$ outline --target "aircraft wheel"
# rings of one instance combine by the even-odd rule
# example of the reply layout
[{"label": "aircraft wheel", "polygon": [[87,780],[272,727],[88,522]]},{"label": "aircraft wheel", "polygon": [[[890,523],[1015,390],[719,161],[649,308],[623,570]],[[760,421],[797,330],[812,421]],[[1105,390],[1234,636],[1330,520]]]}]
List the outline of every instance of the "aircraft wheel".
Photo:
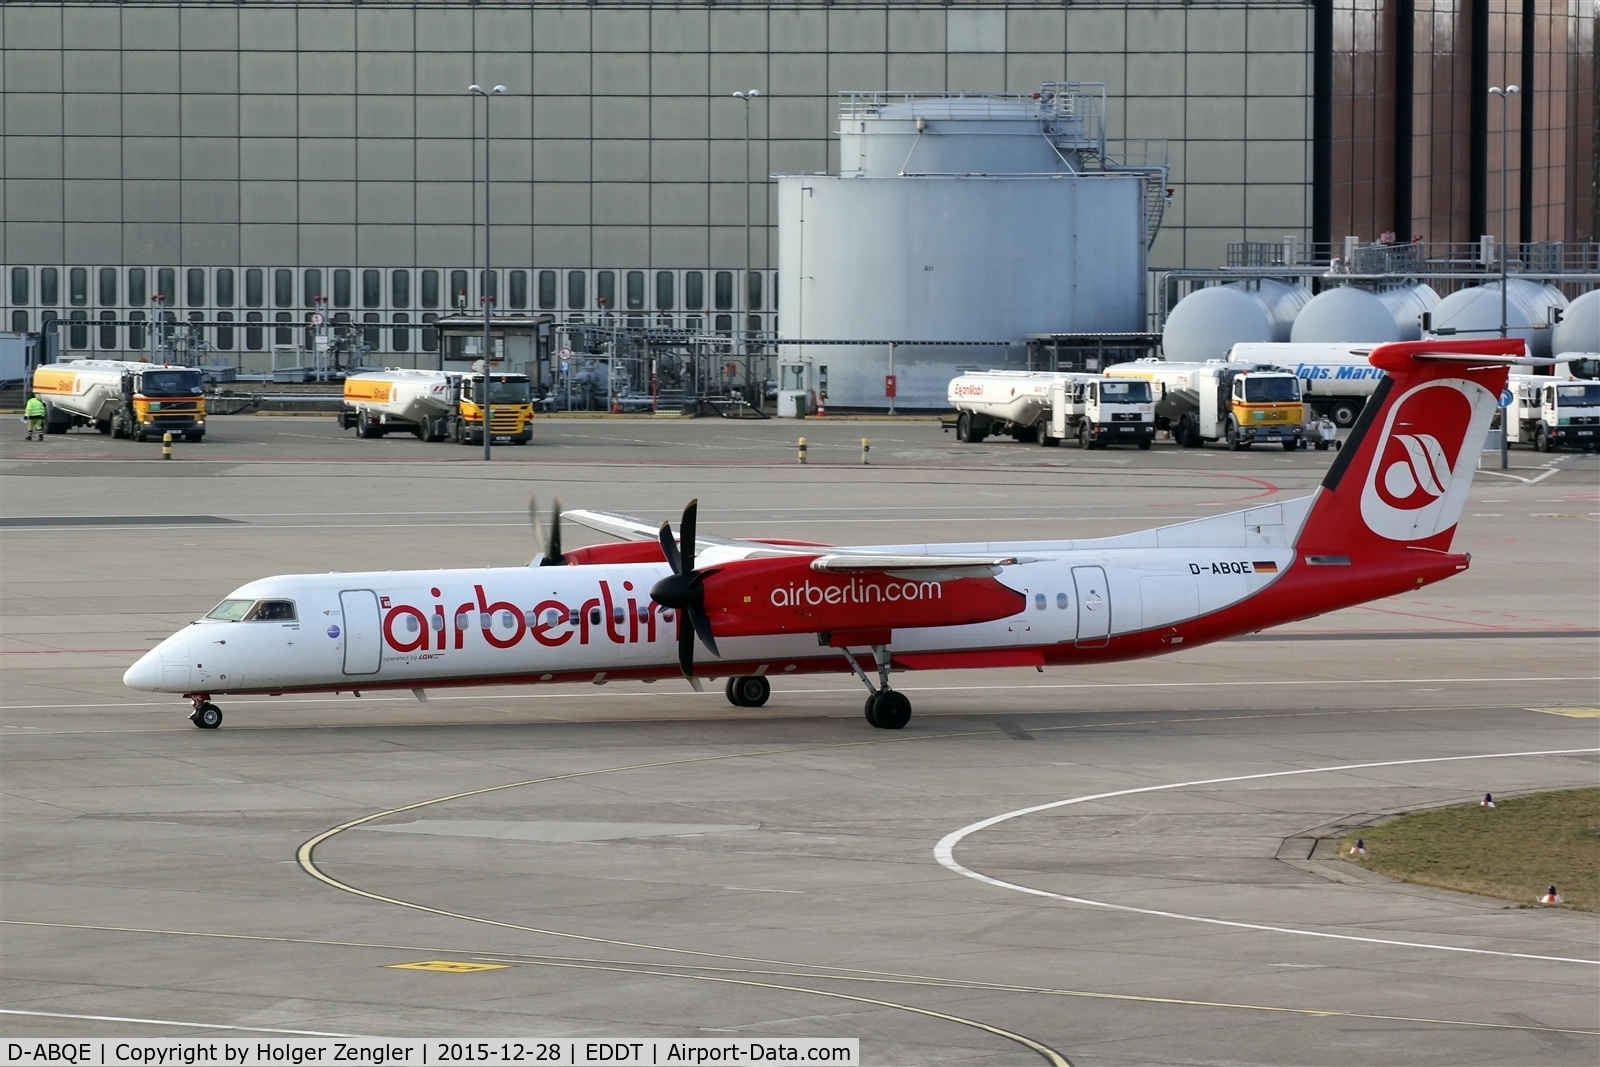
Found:
[{"label": "aircraft wheel", "polygon": [[867,721],[873,728],[878,728],[879,724],[876,714],[876,705],[878,697],[878,693],[872,693],[867,698],[864,707],[864,713]]},{"label": "aircraft wheel", "polygon": [[728,699],[733,705],[741,707],[761,707],[767,702],[771,690],[770,683],[763,676],[742,676],[732,678],[728,681],[725,691]]},{"label": "aircraft wheel", "polygon": [[899,692],[892,690],[885,690],[876,695],[872,703],[874,725],[884,729],[896,730],[904,728],[911,718],[912,710],[910,700]]},{"label": "aircraft wheel", "polygon": [[189,716],[195,726],[202,729],[216,729],[221,725],[223,718],[222,712],[216,705],[209,702],[204,702]]}]

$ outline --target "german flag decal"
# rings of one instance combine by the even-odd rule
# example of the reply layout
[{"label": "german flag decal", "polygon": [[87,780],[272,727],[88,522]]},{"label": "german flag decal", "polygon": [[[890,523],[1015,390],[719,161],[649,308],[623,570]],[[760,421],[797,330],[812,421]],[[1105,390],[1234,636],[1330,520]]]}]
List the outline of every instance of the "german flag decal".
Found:
[{"label": "german flag decal", "polygon": [[1276,563],[1272,561],[1254,561],[1252,564],[1253,570],[1257,573],[1263,573],[1272,574],[1277,573],[1278,567]]}]

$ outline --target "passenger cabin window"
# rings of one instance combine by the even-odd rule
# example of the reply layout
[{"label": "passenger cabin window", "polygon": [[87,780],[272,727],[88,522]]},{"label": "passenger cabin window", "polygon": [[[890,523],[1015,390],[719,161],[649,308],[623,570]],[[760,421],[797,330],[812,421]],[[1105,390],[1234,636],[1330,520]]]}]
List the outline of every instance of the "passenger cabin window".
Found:
[{"label": "passenger cabin window", "polygon": [[293,602],[285,600],[264,600],[257,603],[245,616],[244,621],[296,621],[296,610]]}]

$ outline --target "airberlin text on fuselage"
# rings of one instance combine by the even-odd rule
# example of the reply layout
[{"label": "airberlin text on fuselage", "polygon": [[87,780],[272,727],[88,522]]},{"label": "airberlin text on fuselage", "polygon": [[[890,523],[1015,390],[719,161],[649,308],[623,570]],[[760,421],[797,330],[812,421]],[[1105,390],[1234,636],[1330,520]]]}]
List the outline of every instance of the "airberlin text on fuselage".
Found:
[{"label": "airberlin text on fuselage", "polygon": [[920,582],[915,581],[879,583],[852,579],[845,585],[817,586],[808,581],[802,585],[774,588],[770,594],[771,605],[778,607],[793,607],[942,599],[943,589],[941,583],[928,581]]},{"label": "airberlin text on fuselage", "polygon": [[482,584],[473,586],[474,599],[456,605],[448,614],[439,588],[429,590],[438,601],[425,607],[391,603],[391,597],[381,597],[383,640],[390,649],[404,653],[422,653],[465,648],[466,633],[477,628],[490,646],[499,649],[514,647],[527,637],[547,647],[561,647],[576,637],[580,645],[589,644],[598,630],[613,644],[654,643],[666,628],[657,624],[674,622],[673,612],[663,610],[645,594],[635,594],[633,582],[625,581],[619,594],[614,594],[609,581],[599,581],[599,594],[574,607],[552,597],[526,608],[505,600],[491,601]]}]

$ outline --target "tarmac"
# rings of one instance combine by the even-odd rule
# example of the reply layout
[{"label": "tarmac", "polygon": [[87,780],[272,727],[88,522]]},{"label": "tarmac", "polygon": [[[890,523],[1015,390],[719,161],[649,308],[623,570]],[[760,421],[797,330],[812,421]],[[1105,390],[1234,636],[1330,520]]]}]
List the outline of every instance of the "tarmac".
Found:
[{"label": "tarmac", "polygon": [[[0,666],[0,893],[0,1031],[8,1037],[277,1036],[308,1033],[405,1037],[856,1037],[866,1064],[1577,1064],[1600,1060],[1600,918],[1560,907],[1501,901],[1389,882],[1333,855],[1333,835],[1395,812],[1595,783],[1600,776],[1600,458],[1578,454],[1485,456],[1455,542],[1474,559],[1468,573],[1412,594],[1156,660],[1097,667],[897,675],[916,712],[903,732],[874,731],[861,718],[862,686],[847,675],[779,680],[766,707],[744,710],[678,683],[470,690],[381,697],[222,698],[223,728],[194,730],[185,701],[126,691],[120,674],[141,653],[250,579],[280,572],[525,564],[534,551],[527,498],[672,520],[693,496],[706,532],[852,543],[1097,536],[1308,494],[1334,453],[1049,449],[1002,440],[966,446],[928,421],[538,420],[533,445],[482,449],[339,433],[332,418],[214,417],[205,443],[161,449],[79,431],[32,445],[10,421],[0,442]],[[569,547],[596,536],[568,526]]]}]

